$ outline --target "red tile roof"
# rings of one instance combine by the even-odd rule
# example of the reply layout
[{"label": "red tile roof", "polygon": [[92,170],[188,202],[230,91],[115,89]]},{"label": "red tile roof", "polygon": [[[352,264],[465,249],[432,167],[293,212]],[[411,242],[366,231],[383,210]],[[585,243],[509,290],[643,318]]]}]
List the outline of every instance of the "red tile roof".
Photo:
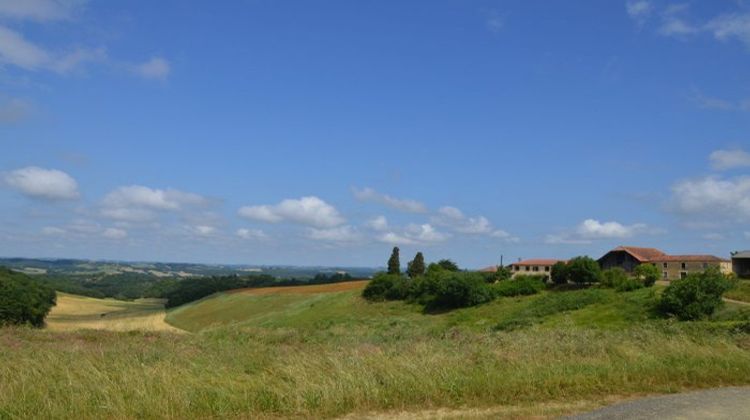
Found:
[{"label": "red tile roof", "polygon": [[721,258],[716,256],[710,255],[667,255],[659,257],[653,258],[649,262],[729,262],[729,260]]},{"label": "red tile roof", "polygon": [[647,262],[652,259],[665,256],[666,254],[660,250],[653,248],[634,247],[628,246],[620,246],[609,252],[618,251],[623,251],[628,253],[641,262]]},{"label": "red tile roof", "polygon": [[497,272],[498,268],[498,266],[489,266],[478,270],[479,272],[483,272],[492,273]]},{"label": "red tile roof", "polygon": [[566,260],[550,259],[529,259],[518,262],[514,263],[510,265],[521,266],[549,266],[553,265],[558,262],[563,261],[563,262]]}]

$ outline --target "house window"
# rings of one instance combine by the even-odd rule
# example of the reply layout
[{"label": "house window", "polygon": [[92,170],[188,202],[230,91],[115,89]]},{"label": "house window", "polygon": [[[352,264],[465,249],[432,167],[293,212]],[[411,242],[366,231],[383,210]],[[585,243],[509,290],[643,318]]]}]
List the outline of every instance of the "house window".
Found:
[{"label": "house window", "polygon": [[534,266],[532,270],[532,271],[537,272],[539,271],[539,267],[538,266]]},{"label": "house window", "polygon": [[530,266],[525,266],[525,271],[530,271]]},{"label": "house window", "polygon": [[681,272],[680,273],[680,277],[681,279],[685,279],[687,276],[687,272],[683,271]]},{"label": "house window", "polygon": [[663,271],[663,278],[666,279],[668,278],[668,273],[667,271]]},{"label": "house window", "polygon": [[545,266],[545,272],[549,272],[550,271],[550,267],[549,266]]},{"label": "house window", "polygon": [[703,269],[707,269],[708,267],[708,263],[703,263],[702,265]]},{"label": "house window", "polygon": [[663,268],[666,269],[668,267],[668,263],[664,262],[663,264]]},{"label": "house window", "polygon": [[686,264],[687,263],[683,262],[681,264],[681,269],[684,270],[686,269]]}]

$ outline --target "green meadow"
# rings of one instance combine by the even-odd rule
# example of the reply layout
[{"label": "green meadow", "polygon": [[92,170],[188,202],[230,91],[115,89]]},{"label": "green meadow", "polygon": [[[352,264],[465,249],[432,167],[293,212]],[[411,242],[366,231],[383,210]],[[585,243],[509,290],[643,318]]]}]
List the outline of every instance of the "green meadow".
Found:
[{"label": "green meadow", "polygon": [[166,322],[189,333],[150,330],[122,331],[88,330],[58,332],[25,328],[0,328],[0,418],[157,418],[220,417],[249,418],[372,417],[389,416],[413,418],[441,416],[480,418],[550,416],[590,409],[622,398],[708,387],[750,384],[750,307],[728,303],[707,322],[678,322],[658,317],[653,310],[660,287],[621,293],[608,289],[591,289],[560,292],[548,291],[529,297],[501,298],[485,305],[439,313],[424,313],[421,306],[398,302],[369,303],[361,298],[359,286],[350,290],[306,292],[285,288],[261,294],[250,291],[220,293],[168,311]]}]

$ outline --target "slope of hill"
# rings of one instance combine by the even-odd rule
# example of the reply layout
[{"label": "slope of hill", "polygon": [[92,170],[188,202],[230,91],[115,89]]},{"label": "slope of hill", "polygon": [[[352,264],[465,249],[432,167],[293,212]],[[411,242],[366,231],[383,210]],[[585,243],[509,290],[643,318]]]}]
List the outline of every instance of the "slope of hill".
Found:
[{"label": "slope of hill", "polygon": [[134,301],[124,301],[112,299],[101,299],[72,295],[58,292],[56,305],[46,319],[47,327],[50,331],[68,331],[86,329],[117,331],[169,331],[180,332],[182,331],[167,324],[164,320],[166,314],[163,301],[159,299],[141,299]]},{"label": "slope of hill", "polygon": [[680,323],[658,318],[649,310],[659,291],[645,289],[624,293],[597,289],[562,292],[545,292],[535,296],[499,299],[489,304],[437,314],[423,314],[420,306],[396,302],[368,303],[360,297],[362,283],[341,283],[337,285],[247,290],[219,293],[168,312],[167,321],[196,333],[83,331],[61,333],[16,328],[0,329],[0,347],[14,350],[0,353],[0,417],[19,418],[197,418],[317,418],[407,413],[457,413],[461,416],[485,417],[557,415],[586,409],[624,397],[750,383],[750,311],[730,304],[709,321]]}]

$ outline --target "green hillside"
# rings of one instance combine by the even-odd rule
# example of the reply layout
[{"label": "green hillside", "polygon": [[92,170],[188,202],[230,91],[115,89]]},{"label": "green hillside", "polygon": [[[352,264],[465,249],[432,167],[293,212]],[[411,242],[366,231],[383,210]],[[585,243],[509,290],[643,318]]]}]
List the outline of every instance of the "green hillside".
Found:
[{"label": "green hillside", "polygon": [[418,418],[450,413],[458,417],[482,418],[551,416],[583,410],[630,396],[750,383],[750,311],[739,305],[727,305],[708,322],[677,322],[652,315],[651,307],[659,290],[644,289],[623,293],[600,289],[554,292],[519,298],[501,298],[485,305],[435,314],[424,314],[420,306],[398,302],[368,303],[360,297],[362,283],[258,289],[218,294],[168,312],[167,322],[195,333],[182,334],[160,331],[128,332],[96,331],[56,332],[13,328],[0,329],[0,345],[15,350],[0,353],[0,418],[185,418],[206,417],[239,418],[315,418],[393,414],[403,414]]}]

